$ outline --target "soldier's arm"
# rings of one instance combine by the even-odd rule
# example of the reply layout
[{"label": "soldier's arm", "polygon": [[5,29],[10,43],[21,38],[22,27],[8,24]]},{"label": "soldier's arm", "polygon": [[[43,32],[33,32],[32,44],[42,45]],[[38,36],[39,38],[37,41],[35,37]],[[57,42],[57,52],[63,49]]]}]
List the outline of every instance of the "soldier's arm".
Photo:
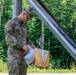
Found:
[{"label": "soldier's arm", "polygon": [[31,39],[30,41],[28,34],[28,30],[27,32],[26,43],[31,46],[32,44]]},{"label": "soldier's arm", "polygon": [[8,46],[9,46],[16,49],[22,49],[24,45],[24,44],[21,40],[16,38],[14,35],[14,26],[11,22],[7,22],[5,26],[5,38]]},{"label": "soldier's arm", "polygon": [[29,45],[33,48],[35,48],[35,46],[31,41],[29,38],[28,33],[27,31],[27,36],[26,41],[28,45]]}]

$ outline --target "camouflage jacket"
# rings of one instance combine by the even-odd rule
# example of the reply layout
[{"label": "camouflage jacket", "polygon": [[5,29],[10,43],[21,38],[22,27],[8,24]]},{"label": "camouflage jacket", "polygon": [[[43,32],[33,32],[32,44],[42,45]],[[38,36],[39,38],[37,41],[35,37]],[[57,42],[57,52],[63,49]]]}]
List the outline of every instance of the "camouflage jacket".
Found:
[{"label": "camouflage jacket", "polygon": [[9,20],[5,25],[5,38],[9,49],[9,47],[10,47],[17,50],[21,50],[23,46],[24,45],[30,43],[31,44],[31,42],[29,42],[28,36],[27,33],[28,35],[26,25],[21,21],[17,18],[16,18]]}]

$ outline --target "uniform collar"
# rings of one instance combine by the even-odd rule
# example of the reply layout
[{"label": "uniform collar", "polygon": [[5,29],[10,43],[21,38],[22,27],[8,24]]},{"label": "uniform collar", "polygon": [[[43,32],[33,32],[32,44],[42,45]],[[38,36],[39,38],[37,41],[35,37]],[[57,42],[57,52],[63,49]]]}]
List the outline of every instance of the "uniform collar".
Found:
[{"label": "uniform collar", "polygon": [[22,21],[17,17],[19,23],[21,24],[25,23]]}]

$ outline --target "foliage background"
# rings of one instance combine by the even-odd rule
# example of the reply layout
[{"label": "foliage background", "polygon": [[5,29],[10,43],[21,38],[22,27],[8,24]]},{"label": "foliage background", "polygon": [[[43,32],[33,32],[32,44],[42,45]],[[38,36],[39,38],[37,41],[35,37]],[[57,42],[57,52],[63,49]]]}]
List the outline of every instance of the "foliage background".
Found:
[{"label": "foliage background", "polygon": [[[76,41],[76,0],[42,0],[48,9],[53,15],[59,23],[60,25],[64,30],[74,41],[75,43]],[[44,30],[45,28],[44,34],[45,40],[44,49],[49,50],[50,52],[50,65],[52,66],[49,66],[51,70],[52,69],[75,69],[76,71],[76,63],[75,61],[65,49],[61,44],[51,32],[47,27],[47,25],[45,25],[45,26]],[[4,25],[8,20],[12,18],[12,1],[10,0],[4,0],[4,5],[3,12],[1,16],[0,32],[0,61],[3,61],[3,64],[6,63],[7,59],[7,48],[5,38]],[[36,46],[37,47],[39,47],[36,41],[41,35],[41,25],[42,25],[41,21],[37,15],[36,16],[36,12],[32,20],[27,23],[28,30],[29,34],[29,36],[32,41]],[[23,9],[29,5],[25,3],[25,0],[22,0],[22,7]],[[0,0],[0,8],[2,5],[2,0]],[[1,11],[1,7],[0,9]]]}]

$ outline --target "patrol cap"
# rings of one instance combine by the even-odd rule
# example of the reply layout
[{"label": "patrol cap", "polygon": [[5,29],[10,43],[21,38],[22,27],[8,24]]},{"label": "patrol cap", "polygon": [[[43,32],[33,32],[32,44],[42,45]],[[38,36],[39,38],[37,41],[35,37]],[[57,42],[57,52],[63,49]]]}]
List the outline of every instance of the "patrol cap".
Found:
[{"label": "patrol cap", "polygon": [[24,10],[26,13],[29,19],[31,20],[31,18],[32,18],[34,14],[33,10],[29,7],[27,8],[24,9]]}]

